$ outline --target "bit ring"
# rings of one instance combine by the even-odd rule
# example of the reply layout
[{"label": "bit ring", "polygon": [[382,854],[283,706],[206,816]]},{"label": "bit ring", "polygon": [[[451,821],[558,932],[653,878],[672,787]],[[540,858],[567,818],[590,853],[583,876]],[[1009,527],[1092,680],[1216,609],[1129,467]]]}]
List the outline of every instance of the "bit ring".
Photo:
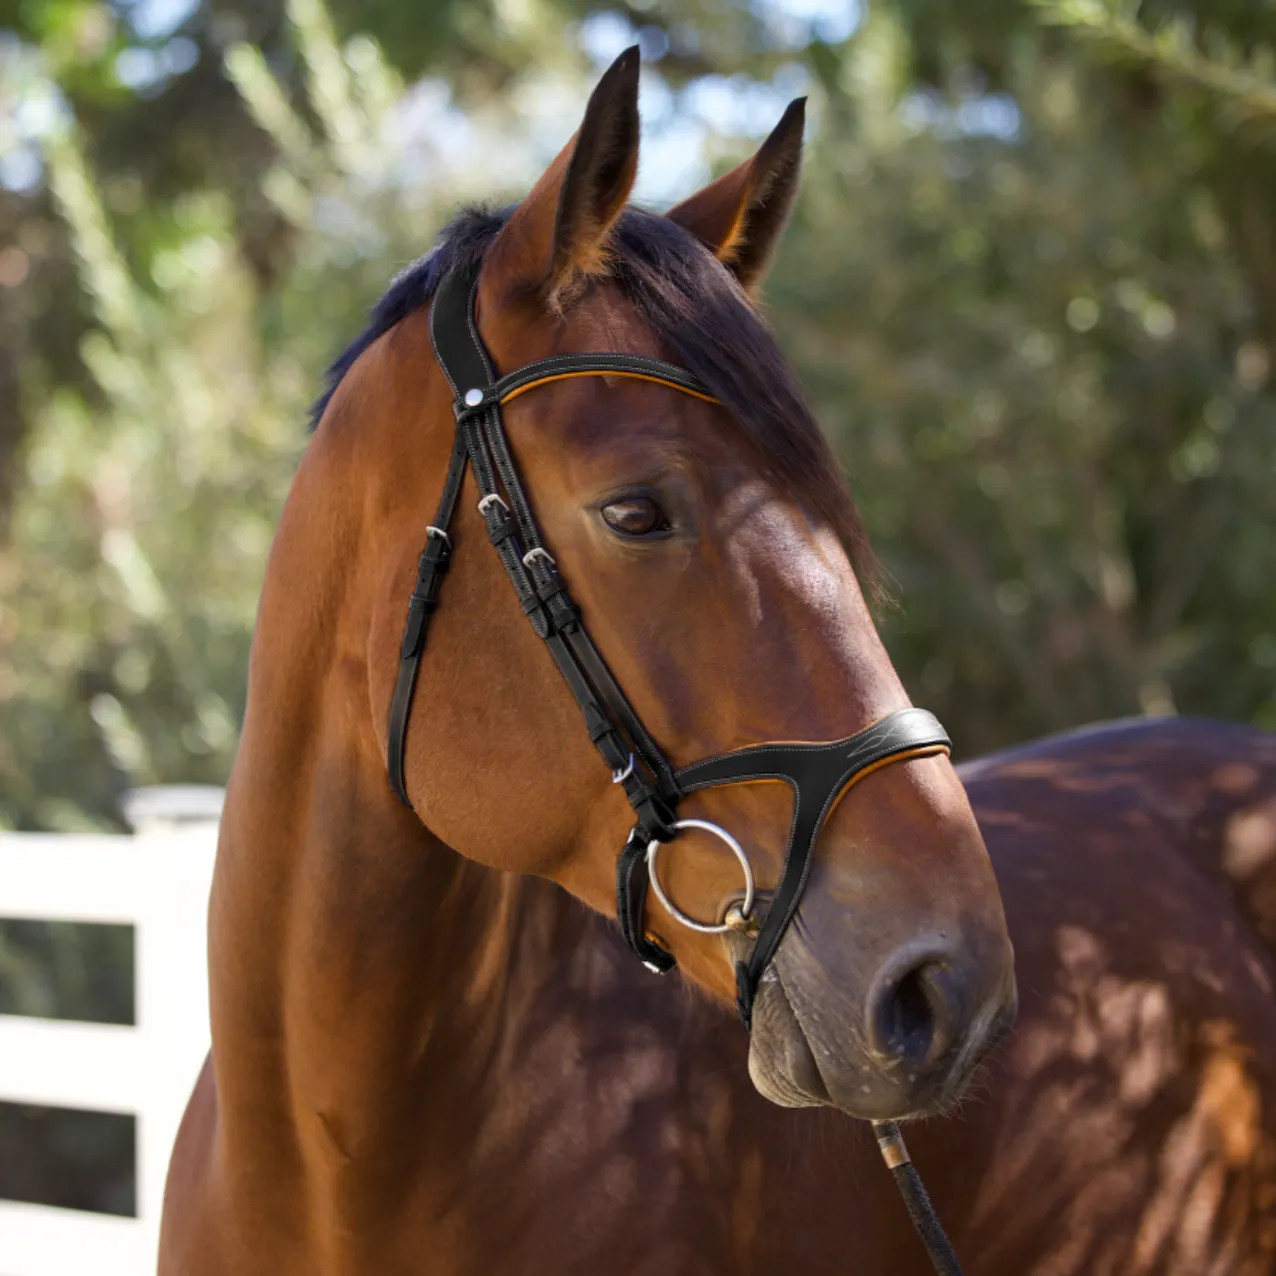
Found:
[{"label": "bit ring", "polygon": [[[713,834],[726,844],[742,867],[745,879],[745,898],[737,907],[746,920],[752,911],[755,893],[754,877],[748,859],[740,845],[727,831],[710,822],[697,819],[683,819],[674,822],[673,829],[680,830],[694,828]],[[705,923],[690,917],[675,906],[666,894],[660,883],[656,868],[657,857],[662,843],[657,839],[651,839],[646,852],[649,881],[656,897],[673,918],[688,928],[704,934],[720,934],[736,929],[730,925]]]}]

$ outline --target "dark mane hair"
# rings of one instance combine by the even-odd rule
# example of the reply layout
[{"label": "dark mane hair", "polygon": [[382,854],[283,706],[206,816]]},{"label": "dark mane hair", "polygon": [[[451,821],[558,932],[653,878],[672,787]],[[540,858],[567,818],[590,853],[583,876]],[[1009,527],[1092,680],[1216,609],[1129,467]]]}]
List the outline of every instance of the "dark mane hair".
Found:
[{"label": "dark mane hair", "polygon": [[[772,333],[728,272],[703,246],[669,219],[633,208],[625,210],[612,234],[610,276],[667,349],[671,358],[706,384],[727,408],[733,421],[764,462],[771,478],[831,524],[842,540],[866,589],[876,591],[880,573],[843,473],[815,420]],[[367,329],[329,366],[325,391],[312,409],[312,427],[317,423],[341,380],[364,350],[409,314],[426,304],[449,268],[469,265],[482,255],[513,210],[466,209],[442,233],[434,250],[399,274],[372,311]]]}]

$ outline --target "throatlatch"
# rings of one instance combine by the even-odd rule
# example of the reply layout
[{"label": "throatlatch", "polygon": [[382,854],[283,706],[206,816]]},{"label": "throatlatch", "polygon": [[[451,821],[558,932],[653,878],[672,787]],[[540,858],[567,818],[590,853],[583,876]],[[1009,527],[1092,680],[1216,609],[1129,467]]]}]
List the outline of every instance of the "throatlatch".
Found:
[{"label": "throatlatch", "polygon": [[[434,352],[453,390],[457,434],[443,492],[420,559],[401,646],[401,663],[389,714],[389,777],[395,793],[409,807],[403,767],[410,707],[431,616],[453,550],[449,530],[467,465],[472,465],[480,495],[477,507],[522,607],[537,635],[545,642],[581,710],[587,732],[634,809],[636,821],[617,863],[617,914],[626,944],[650,969],[664,974],[676,965],[672,955],[646,935],[643,918],[652,869],[660,844],[674,839],[682,827],[703,827],[722,836],[744,864],[749,891],[744,914],[752,900],[752,876],[743,852],[729,833],[703,821],[678,821],[677,808],[685,794],[709,787],[769,779],[787,782],[794,790],[794,811],[781,875],[749,960],[737,965],[737,1001],[742,1020],[749,1028],[757,986],[797,910],[821,829],[840,796],[853,784],[887,763],[949,751],[949,738],[935,717],[923,709],[906,708],[845,739],[824,743],[764,743],[696,762],[676,772],[643,724],[591,640],[553,557],[542,541],[505,437],[500,406],[537,386],[565,378],[601,375],[640,378],[715,403],[712,392],[682,367],[641,356],[606,353],[556,356],[530,363],[500,378],[495,374],[473,318],[478,269],[450,272],[439,284],[430,316]],[[670,908],[680,920],[703,930],[719,928],[697,923]]]}]

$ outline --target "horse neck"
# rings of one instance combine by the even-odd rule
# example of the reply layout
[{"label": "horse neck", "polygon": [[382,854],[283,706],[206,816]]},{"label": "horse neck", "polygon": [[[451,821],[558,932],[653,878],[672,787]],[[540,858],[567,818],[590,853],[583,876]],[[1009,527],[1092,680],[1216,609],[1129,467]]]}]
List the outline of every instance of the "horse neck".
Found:
[{"label": "horse neck", "polygon": [[332,500],[330,475],[317,487],[314,467],[303,463],[276,537],[258,617],[243,738],[227,794],[210,915],[210,971],[214,1056],[223,1133],[258,1148],[262,1139],[295,1146],[303,1161],[362,1143],[391,1146],[373,1134],[388,1113],[431,1102],[460,1121],[502,1070],[502,1056],[556,969],[591,933],[584,911],[554,886],[477,866],[443,845],[391,797],[369,703],[365,604],[351,595],[370,577],[355,501]]}]

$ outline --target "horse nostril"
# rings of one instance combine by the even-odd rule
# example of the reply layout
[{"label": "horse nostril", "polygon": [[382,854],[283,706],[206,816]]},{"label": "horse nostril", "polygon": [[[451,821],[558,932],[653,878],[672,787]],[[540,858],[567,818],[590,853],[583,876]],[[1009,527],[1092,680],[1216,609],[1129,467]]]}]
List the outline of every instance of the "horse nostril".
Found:
[{"label": "horse nostril", "polygon": [[[916,962],[889,962],[874,982],[867,1004],[867,1033],[874,1053],[913,1067],[926,1066],[941,1058],[952,1045],[960,1013],[946,964],[931,955]],[[897,975],[891,968],[898,970],[900,965],[905,967]]]}]

